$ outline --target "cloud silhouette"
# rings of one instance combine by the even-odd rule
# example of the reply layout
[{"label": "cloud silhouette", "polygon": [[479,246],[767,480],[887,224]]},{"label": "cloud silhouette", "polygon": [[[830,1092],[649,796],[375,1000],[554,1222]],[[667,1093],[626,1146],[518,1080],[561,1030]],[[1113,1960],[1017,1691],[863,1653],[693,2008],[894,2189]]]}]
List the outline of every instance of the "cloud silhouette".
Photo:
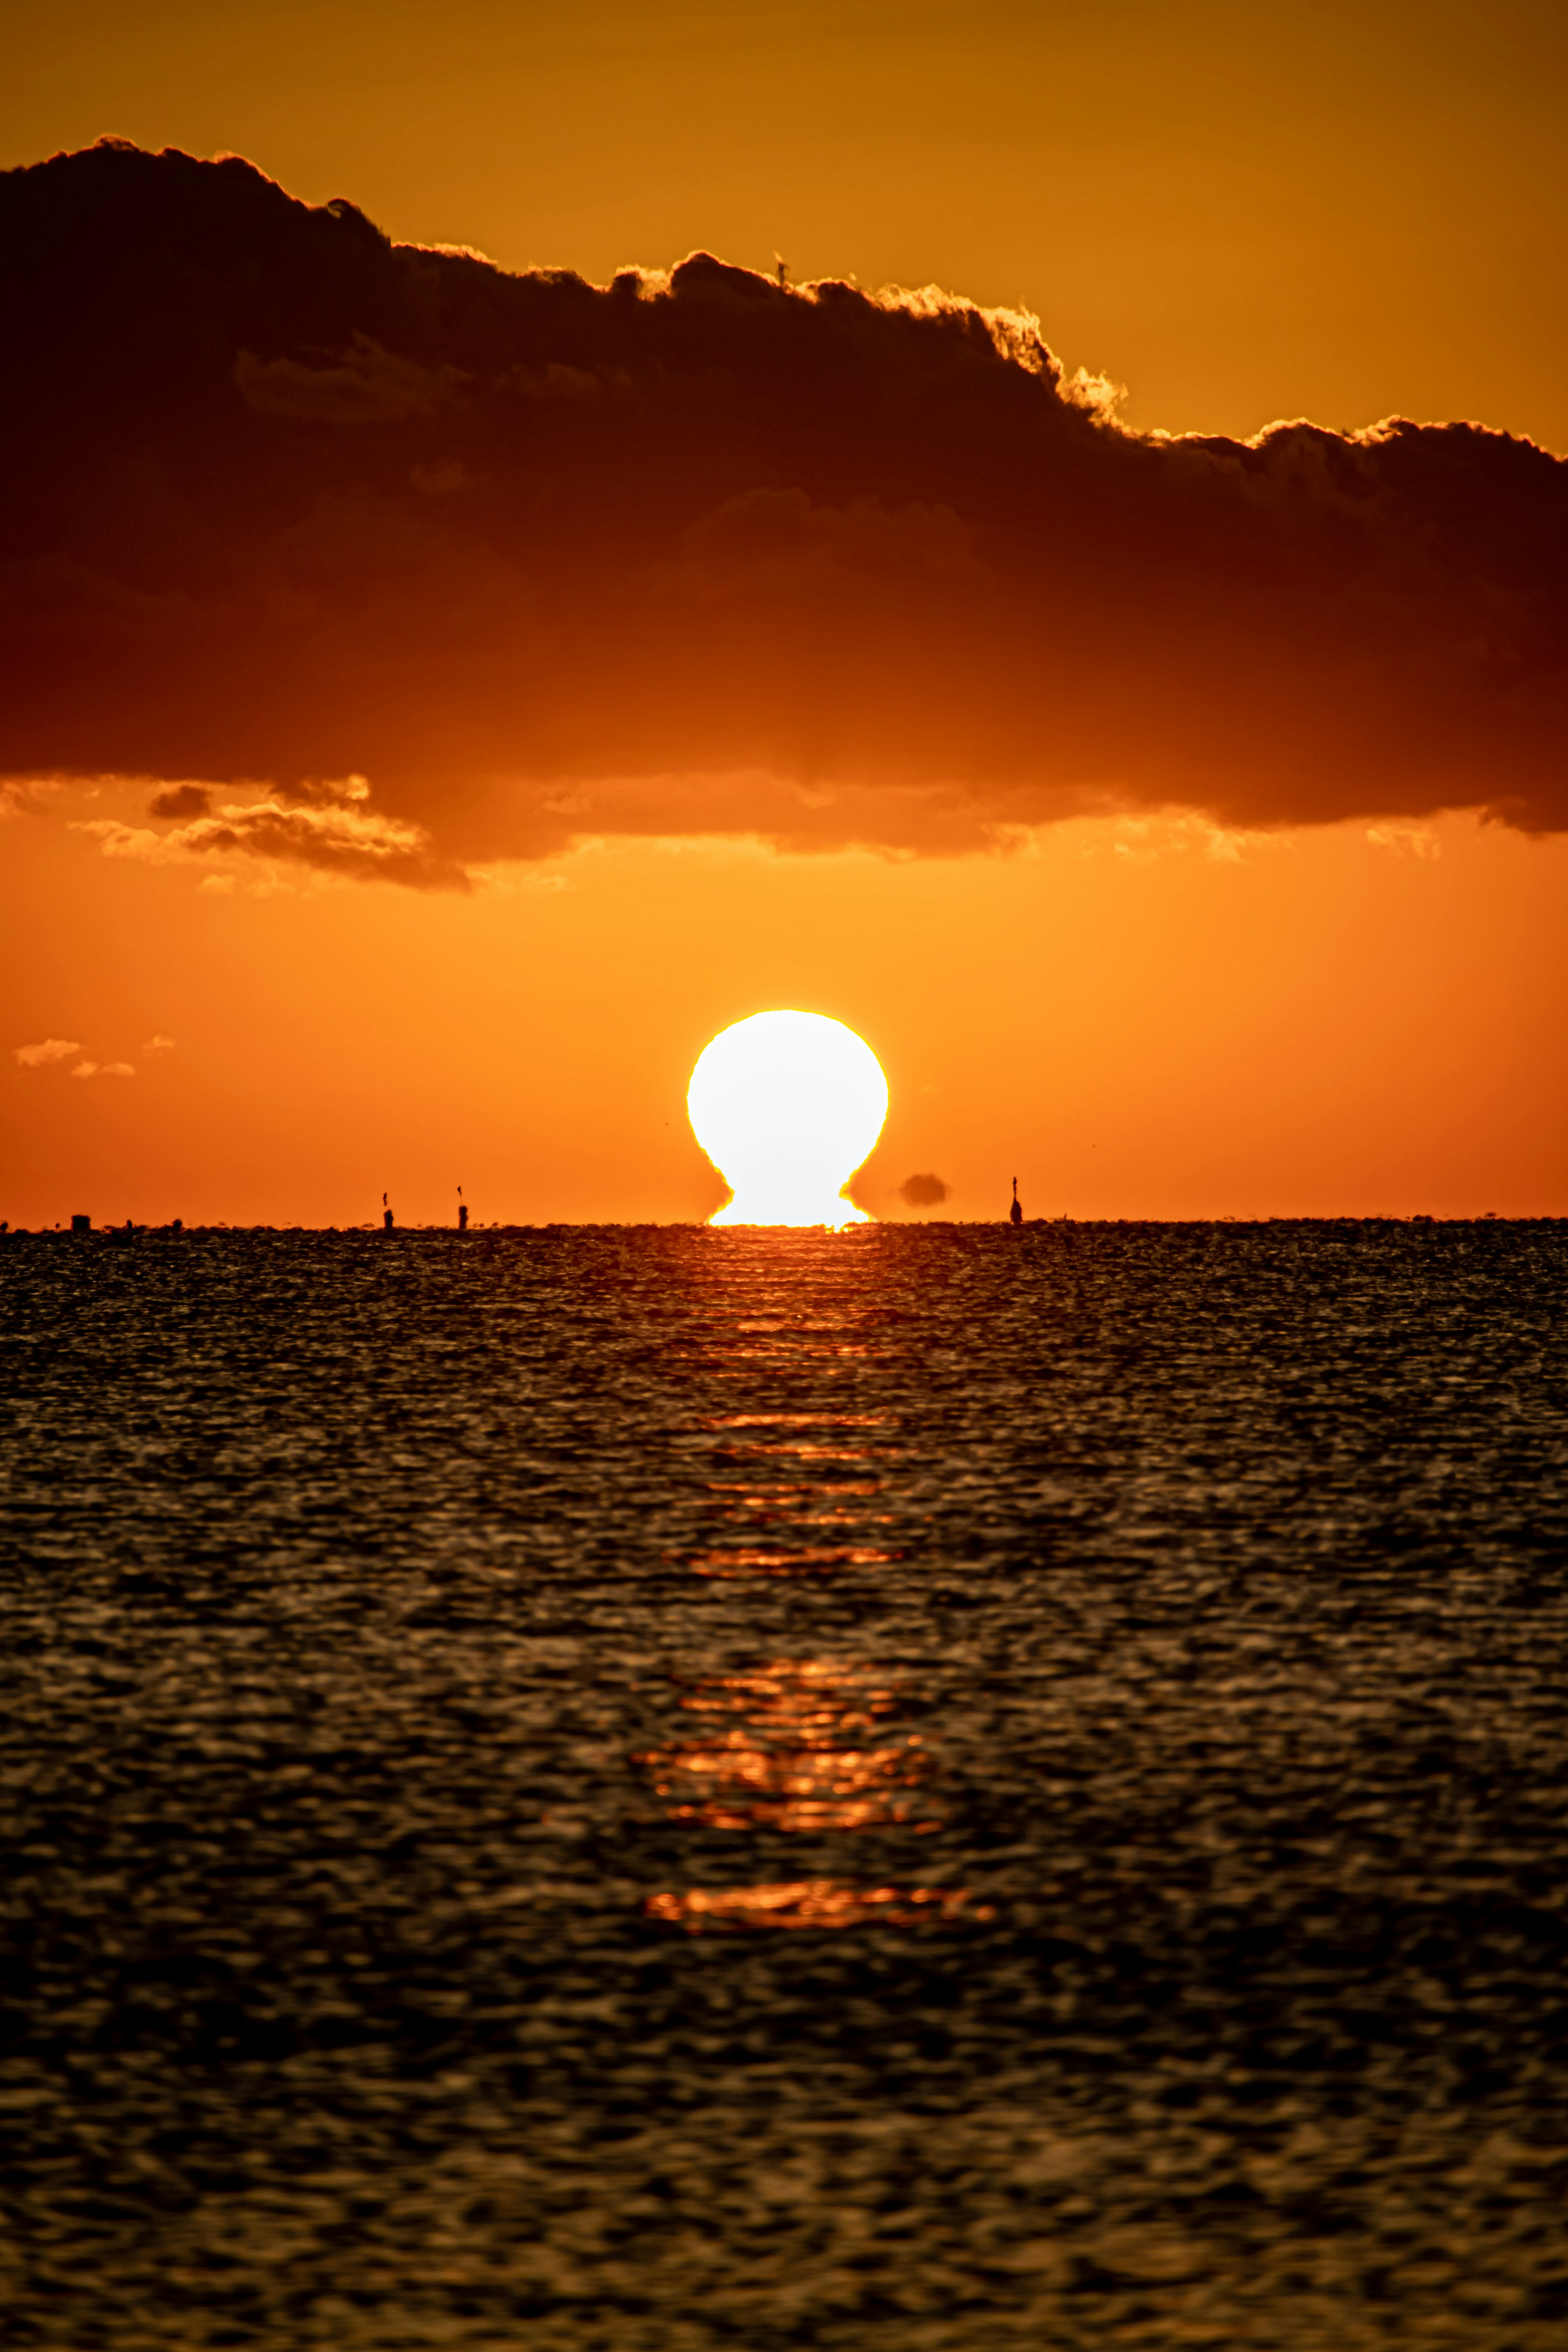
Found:
[{"label": "cloud silhouette", "polygon": [[910,1207],[928,1207],[942,1203],[950,1197],[951,1187],[935,1173],[916,1173],[908,1178],[899,1188],[900,1197]]},{"label": "cloud silhouette", "polygon": [[272,416],[341,425],[374,425],[432,415],[455,392],[461,379],[451,369],[428,369],[387,352],[362,333],[355,333],[351,349],[340,360],[304,363],[284,357],[263,361],[248,351],[240,351],[234,364],[234,380],[243,400],[253,409]]},{"label": "cloud silhouette", "polygon": [[189,818],[205,815],[210,809],[211,794],[207,788],[195,783],[184,783],[165,787],[157,792],[148,804],[148,814],[157,818]]},{"label": "cloud silhouette", "polygon": [[[510,276],[472,254],[391,245],[351,204],[305,207],[237,158],[209,163],[111,143],[0,175],[0,241],[11,361],[0,384],[0,617],[11,659],[0,724],[0,774],[167,778],[153,814],[189,820],[175,835],[103,830],[112,855],[257,856],[430,887],[456,881],[465,861],[542,855],[586,834],[752,834],[803,849],[857,843],[945,854],[1007,840],[1013,828],[1089,809],[1191,808],[1229,826],[1419,817],[1463,806],[1535,832],[1568,824],[1568,466],[1530,443],[1472,425],[1388,421],[1355,435],[1285,423],[1249,441],[1137,434],[1117,425],[1111,387],[1064,374],[1031,320],[935,293],[790,285],[697,254],[665,275],[629,269],[601,289],[558,269]],[[320,781],[353,773],[372,790],[351,804]]]}]

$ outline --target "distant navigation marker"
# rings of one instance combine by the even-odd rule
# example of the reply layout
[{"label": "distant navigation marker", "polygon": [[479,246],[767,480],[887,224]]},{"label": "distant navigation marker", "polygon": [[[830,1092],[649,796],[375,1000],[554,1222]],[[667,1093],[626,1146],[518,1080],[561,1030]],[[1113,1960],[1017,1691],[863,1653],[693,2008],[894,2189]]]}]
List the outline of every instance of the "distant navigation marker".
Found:
[{"label": "distant navigation marker", "polygon": [[73,1213],[71,1220],[71,1231],[74,1235],[91,1235],[91,1220],[89,1214],[80,1213]]},{"label": "distant navigation marker", "polygon": [[1021,1225],[1024,1220],[1023,1213],[1017,1192],[1017,1180],[1016,1175],[1013,1180],[1013,1197],[1009,1213],[1011,1222],[1015,1226]]},{"label": "distant navigation marker", "polygon": [[383,1197],[384,1208],[384,1230],[390,1233],[394,1228],[394,1215],[388,1204],[388,1196],[384,1191]]}]

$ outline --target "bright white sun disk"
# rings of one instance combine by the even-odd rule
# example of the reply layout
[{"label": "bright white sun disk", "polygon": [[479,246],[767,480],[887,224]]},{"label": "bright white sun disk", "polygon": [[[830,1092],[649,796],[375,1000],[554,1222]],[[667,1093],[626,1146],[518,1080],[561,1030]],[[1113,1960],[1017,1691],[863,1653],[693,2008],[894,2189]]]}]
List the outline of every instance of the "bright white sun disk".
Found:
[{"label": "bright white sun disk", "polygon": [[886,1118],[889,1096],[886,1077],[873,1052],[852,1029],[825,1015],[783,1010],[757,1013],[719,1033],[700,1055],[688,1089],[688,1112],[697,1140],[731,1185],[735,1197],[709,1221],[713,1223],[844,1227],[869,1220],[844,1196],[844,1188],[872,1150]]}]

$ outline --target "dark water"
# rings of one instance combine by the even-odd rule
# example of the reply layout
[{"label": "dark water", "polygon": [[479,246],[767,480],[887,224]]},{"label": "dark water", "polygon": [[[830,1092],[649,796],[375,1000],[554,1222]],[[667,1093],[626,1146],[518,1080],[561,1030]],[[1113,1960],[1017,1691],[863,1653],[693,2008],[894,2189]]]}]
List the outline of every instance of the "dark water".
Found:
[{"label": "dark water", "polygon": [[1568,1517],[1568,1228],[1558,1224],[918,1228],[807,1236],[592,1228],[498,1235],[226,1234],[0,1244],[5,1377],[4,2285],[11,2342],[67,2347],[472,2347],[594,2352],[1408,2347],[1556,2352],[1568,2341],[1568,1934],[1564,1916]]}]

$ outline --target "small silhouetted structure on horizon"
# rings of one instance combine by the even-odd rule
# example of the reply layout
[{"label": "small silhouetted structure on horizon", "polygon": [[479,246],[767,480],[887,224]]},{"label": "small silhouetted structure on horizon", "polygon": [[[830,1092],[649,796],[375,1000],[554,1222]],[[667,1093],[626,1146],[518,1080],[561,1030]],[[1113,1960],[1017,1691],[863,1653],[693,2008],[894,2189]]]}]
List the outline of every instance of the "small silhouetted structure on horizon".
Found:
[{"label": "small silhouetted structure on horizon", "polygon": [[459,1233],[466,1233],[468,1225],[468,1208],[462,1199],[462,1188],[460,1183],[458,1188],[458,1223]]},{"label": "small silhouetted structure on horizon", "polygon": [[91,1220],[89,1214],[80,1213],[73,1213],[71,1220],[71,1232],[73,1235],[91,1235]]},{"label": "small silhouetted structure on horizon", "polygon": [[1019,1225],[1024,1222],[1024,1216],[1017,1192],[1017,1180],[1016,1175],[1013,1180],[1013,1197],[1009,1213],[1010,1221],[1015,1226]]},{"label": "small silhouetted structure on horizon", "polygon": [[394,1214],[389,1206],[387,1193],[384,1192],[383,1199],[384,1206],[384,1230],[390,1233],[394,1228]]}]

